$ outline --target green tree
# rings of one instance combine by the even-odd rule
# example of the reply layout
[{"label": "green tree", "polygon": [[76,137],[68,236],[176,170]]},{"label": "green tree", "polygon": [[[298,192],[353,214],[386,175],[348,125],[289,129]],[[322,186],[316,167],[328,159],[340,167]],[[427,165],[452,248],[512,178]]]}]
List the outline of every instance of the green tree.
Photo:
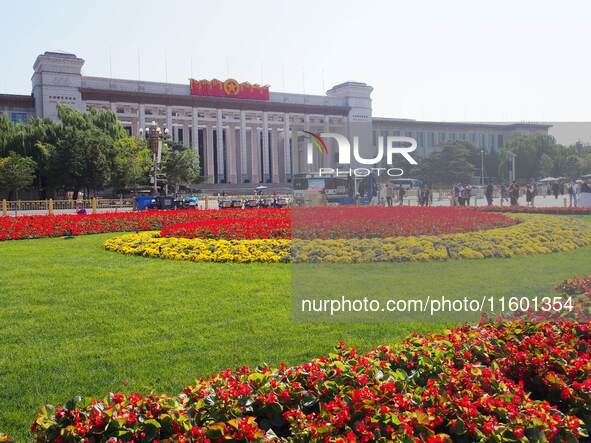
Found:
[{"label": "green tree", "polygon": [[541,157],[539,163],[539,171],[541,176],[547,177],[552,175],[553,174],[554,166],[554,162],[551,156],[546,153],[544,153]]},{"label": "green tree", "polygon": [[186,147],[181,144],[168,140],[164,145],[163,149],[162,166],[162,170],[166,176],[168,185],[173,187],[176,193],[182,185],[188,187],[199,182],[199,160],[197,152],[192,148]]},{"label": "green tree", "polygon": [[111,111],[95,110],[85,113],[79,111],[71,107],[58,105],[58,114],[60,121],[56,139],[44,146],[49,154],[47,175],[49,183],[52,189],[73,190],[75,199],[79,191],[84,190],[88,192],[99,190],[111,182],[112,162],[115,149],[115,142],[128,136]]},{"label": "green tree", "polygon": [[146,183],[149,175],[152,164],[152,158],[151,153],[145,141],[131,137],[125,137],[116,141],[114,145],[111,176],[111,184],[115,190],[120,192],[133,189],[142,184]]},{"label": "green tree", "polygon": [[6,157],[0,158],[0,189],[8,192],[9,200],[14,195],[18,200],[20,191],[30,188],[35,178],[36,163],[29,157],[22,157],[12,152]]},{"label": "green tree", "polygon": [[543,175],[541,160],[544,154],[553,159],[558,151],[561,147],[557,145],[555,140],[552,136],[541,134],[533,134],[528,135],[522,134],[515,134],[504,146],[501,151],[500,158],[499,171],[502,178],[507,179],[512,154],[516,155],[516,170],[517,178],[528,179],[539,177]]},{"label": "green tree", "polygon": [[476,170],[473,163],[469,160],[474,158],[474,147],[470,143],[462,141],[447,141],[443,145],[440,151],[436,151],[428,156],[417,166],[413,172],[418,178],[426,182],[441,185],[449,185],[460,182],[466,183],[470,182]]}]

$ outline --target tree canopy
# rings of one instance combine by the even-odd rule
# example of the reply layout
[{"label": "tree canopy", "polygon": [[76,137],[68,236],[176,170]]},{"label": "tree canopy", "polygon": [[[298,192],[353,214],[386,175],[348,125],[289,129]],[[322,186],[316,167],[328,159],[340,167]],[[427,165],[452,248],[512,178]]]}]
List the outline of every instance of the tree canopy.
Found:
[{"label": "tree canopy", "polygon": [[[148,185],[152,161],[152,153],[145,139],[129,136],[112,111],[93,109],[86,113],[64,105],[58,105],[59,122],[36,118],[27,123],[12,123],[5,114],[0,114],[0,159],[8,158],[11,166],[27,164],[32,174],[24,174],[29,178],[20,182],[18,191],[5,184],[0,184],[0,192],[11,193],[35,187],[43,197],[49,197],[59,191],[73,191],[76,195],[80,190],[92,193],[109,188],[115,193],[127,192]],[[168,182],[177,189],[182,185],[189,185],[197,181],[198,157],[194,150],[172,143],[160,167],[168,176]]]}]

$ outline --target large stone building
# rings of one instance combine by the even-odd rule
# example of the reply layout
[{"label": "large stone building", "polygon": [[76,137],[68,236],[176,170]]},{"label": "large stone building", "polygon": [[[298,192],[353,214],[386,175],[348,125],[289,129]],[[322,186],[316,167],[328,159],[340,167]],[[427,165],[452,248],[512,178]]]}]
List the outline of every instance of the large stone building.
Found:
[{"label": "large stone building", "polygon": [[[447,140],[466,140],[484,149],[490,150],[499,149],[514,133],[547,133],[549,125],[518,123],[514,124],[431,122],[391,118],[379,118],[372,115],[371,87],[361,82],[347,82],[334,86],[324,95],[310,95],[274,92],[257,85],[239,84],[233,80],[205,82],[212,92],[203,94],[188,84],[174,84],[87,76],[81,74],[84,60],[72,54],[45,51],[33,64],[32,95],[0,95],[0,112],[6,112],[11,120],[24,122],[33,116],[57,119],[56,103],[65,103],[83,111],[95,108],[113,110],[130,135],[140,136],[143,128],[154,122],[162,128],[166,128],[174,140],[198,150],[201,161],[202,175],[207,178],[203,188],[252,188],[255,184],[264,183],[277,188],[288,187],[294,174],[316,170],[320,167],[338,166],[336,153],[315,157],[313,166],[306,163],[307,141],[301,137],[302,131],[339,133],[349,137],[358,136],[360,146],[374,148],[380,136],[396,135],[409,136],[417,139],[416,157],[427,155]],[[260,96],[239,93],[241,88],[262,92]]]}]

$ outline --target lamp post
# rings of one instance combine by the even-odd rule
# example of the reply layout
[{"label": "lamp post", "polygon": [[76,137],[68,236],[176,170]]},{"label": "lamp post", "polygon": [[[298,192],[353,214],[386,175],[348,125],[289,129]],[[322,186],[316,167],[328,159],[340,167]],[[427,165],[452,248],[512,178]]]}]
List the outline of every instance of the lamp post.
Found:
[{"label": "lamp post", "polygon": [[152,175],[154,194],[158,196],[158,165],[161,159],[162,143],[163,138],[168,135],[168,128],[165,128],[163,132],[154,120],[152,123],[144,129],[140,127],[140,134],[141,136],[145,130],[145,135],[149,142],[153,157],[153,177]]},{"label": "lamp post", "polygon": [[512,182],[516,180],[516,159],[517,155],[512,152],[507,153],[509,154],[511,161],[510,180],[510,182]]}]

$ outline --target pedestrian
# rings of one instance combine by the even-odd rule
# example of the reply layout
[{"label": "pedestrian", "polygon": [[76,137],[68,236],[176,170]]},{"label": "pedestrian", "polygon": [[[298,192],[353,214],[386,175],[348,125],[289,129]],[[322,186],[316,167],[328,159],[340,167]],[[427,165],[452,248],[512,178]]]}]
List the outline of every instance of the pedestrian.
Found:
[{"label": "pedestrian", "polygon": [[472,189],[471,184],[470,186],[469,184],[465,186],[464,191],[464,202],[465,206],[470,206],[471,193]]},{"label": "pedestrian", "polygon": [[404,197],[406,193],[404,187],[401,185],[400,184],[398,196],[399,198],[399,205],[402,206],[404,202]]},{"label": "pedestrian", "polygon": [[454,185],[452,188],[451,198],[452,206],[457,206],[459,203],[459,184],[454,184]]},{"label": "pedestrian", "polygon": [[458,200],[459,206],[463,206],[465,205],[464,192],[464,186],[463,184],[459,184],[458,187]]},{"label": "pedestrian", "polygon": [[387,206],[391,207],[393,206],[394,190],[393,185],[389,183],[387,186],[387,195],[386,193]]},{"label": "pedestrian", "polygon": [[552,192],[555,198],[556,199],[557,199],[560,191],[560,187],[558,183],[559,182],[553,182],[552,185]]},{"label": "pedestrian", "polygon": [[506,186],[503,184],[501,184],[500,191],[501,198],[500,203],[501,206],[503,206],[504,202],[508,202],[509,200],[509,196],[507,186]]},{"label": "pedestrian", "polygon": [[577,183],[573,180],[571,180],[568,185],[567,192],[568,190],[569,198],[569,207],[577,207]]},{"label": "pedestrian", "polygon": [[527,206],[532,207],[533,207],[534,193],[533,186],[532,184],[528,184],[526,187],[526,200]]},{"label": "pedestrian", "polygon": [[517,181],[513,181],[510,186],[509,189],[510,206],[516,206],[518,205],[519,191],[519,187],[516,182]]},{"label": "pedestrian", "polygon": [[493,202],[493,196],[494,188],[492,184],[493,183],[489,183],[486,188],[485,192],[485,196],[487,201],[488,206],[492,206]]}]

